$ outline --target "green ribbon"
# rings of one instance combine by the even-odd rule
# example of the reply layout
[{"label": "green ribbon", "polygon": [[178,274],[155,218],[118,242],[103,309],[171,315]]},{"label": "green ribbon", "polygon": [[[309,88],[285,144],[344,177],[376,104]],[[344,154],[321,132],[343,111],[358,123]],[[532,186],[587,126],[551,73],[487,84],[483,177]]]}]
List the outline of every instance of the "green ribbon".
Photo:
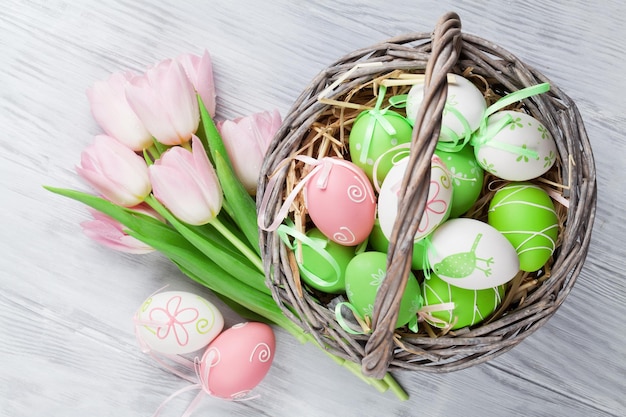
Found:
[{"label": "green ribbon", "polygon": [[277,233],[286,246],[295,252],[296,244],[291,242],[288,236],[295,238],[312,249],[324,259],[331,266],[335,273],[335,278],[331,281],[324,280],[309,270],[297,258],[296,261],[301,273],[311,282],[320,288],[329,288],[337,284],[341,277],[341,270],[339,265],[326,249],[325,249],[327,242],[321,239],[313,239],[295,229],[290,219],[286,219],[286,222],[292,224],[282,224],[277,228]]},{"label": "green ribbon", "polygon": [[499,142],[493,140],[497,134],[513,122],[513,118],[509,115],[507,115],[497,122],[488,127],[487,123],[489,116],[502,109],[514,103],[535,95],[544,93],[550,90],[549,82],[531,86],[506,95],[487,108],[483,117],[479,128],[470,141],[471,146],[479,146],[488,145],[492,147],[497,148],[531,159],[538,159],[538,153],[534,150]]},{"label": "green ribbon", "polygon": [[392,136],[397,133],[393,126],[384,116],[389,109],[387,108],[381,110],[382,104],[384,100],[387,88],[386,86],[381,85],[379,89],[378,98],[374,109],[364,111],[362,114],[369,114],[371,117],[365,131],[365,136],[362,145],[361,154],[359,160],[360,164],[366,164],[376,125],[378,123],[388,135]]},{"label": "green ribbon", "polygon": [[337,322],[341,327],[344,330],[348,333],[355,335],[363,335],[368,334],[371,330],[367,332],[360,330],[355,330],[351,327],[349,323],[343,316],[342,311],[341,312],[343,306],[351,310],[356,320],[361,324],[362,328],[366,327],[361,318],[356,308],[351,303],[347,302],[339,302],[335,307],[335,315]]}]

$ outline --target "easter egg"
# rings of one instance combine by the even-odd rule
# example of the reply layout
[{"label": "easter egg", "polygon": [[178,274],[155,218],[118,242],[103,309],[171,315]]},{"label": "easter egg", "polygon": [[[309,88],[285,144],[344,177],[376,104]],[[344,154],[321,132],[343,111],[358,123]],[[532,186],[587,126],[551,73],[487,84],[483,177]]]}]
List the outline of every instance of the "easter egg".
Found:
[{"label": "easter egg", "polygon": [[493,227],[486,223],[471,218],[459,218],[446,221],[435,230],[430,238],[431,246],[428,251],[428,259],[431,269],[443,280],[457,287],[468,289],[482,289],[496,287],[513,279],[519,270],[519,260],[515,249],[507,239]]},{"label": "easter egg", "polygon": [[[378,290],[384,279],[386,271],[387,254],[379,252],[369,251],[356,255],[349,263],[346,270],[346,293],[349,301],[356,309],[363,319],[365,316],[372,317],[375,300]],[[419,284],[414,275],[410,273],[400,304],[396,327],[402,327],[415,317],[416,313],[422,306],[422,298]]]},{"label": "easter egg", "polygon": [[467,145],[458,152],[447,152],[436,149],[435,154],[439,156],[447,168],[450,174],[453,190],[450,211],[450,217],[453,218],[459,217],[470,209],[478,199],[482,190],[484,174],[483,170],[476,161],[473,148],[469,145]]},{"label": "easter egg", "polygon": [[[393,161],[400,155],[406,156],[409,147],[394,149],[397,145],[411,143],[412,125],[400,114],[389,109],[381,110],[375,110],[362,111],[354,121],[349,137],[349,146],[351,161],[362,169],[373,183],[379,185],[393,165]],[[376,164],[376,172],[373,171]]]},{"label": "easter egg", "polygon": [[[459,288],[449,284],[433,273],[422,285],[424,304],[424,310],[431,309],[424,317],[433,326],[442,328],[454,323],[451,327],[452,330],[478,324],[492,314],[501,303],[504,295],[504,284],[497,287],[477,290]],[[446,303],[453,303],[454,307],[450,309],[440,309],[436,307]]]},{"label": "easter egg", "polygon": [[311,219],[317,228],[327,237],[337,243],[348,246],[358,245],[366,239],[371,231],[375,220],[376,200],[372,186],[364,172],[351,162],[335,158],[322,158],[320,169],[310,178],[305,187],[305,204]]},{"label": "easter egg", "polygon": [[302,261],[299,265],[301,279],[312,287],[327,293],[337,293],[345,291],[345,271],[348,264],[355,254],[355,247],[341,245],[329,239],[318,229],[314,228],[307,231],[306,236],[310,239],[302,243],[301,249],[302,257]]},{"label": "easter egg", "polygon": [[497,191],[491,200],[488,215],[488,223],[498,230],[513,245],[519,257],[521,270],[531,272],[539,270],[548,260],[555,250],[559,227],[554,205],[548,194],[540,187],[527,183],[511,183]]},{"label": "easter egg", "polygon": [[[369,238],[368,243],[374,251],[385,253],[388,251],[389,241],[384,234],[377,218]],[[420,270],[424,269],[425,246],[425,242],[423,239],[414,243],[412,258],[412,269],[416,270]]]},{"label": "easter egg", "polygon": [[490,116],[487,121],[486,129],[481,129],[472,140],[477,161],[485,170],[502,179],[513,181],[524,181],[539,177],[548,171],[555,163],[557,154],[556,143],[547,129],[535,118],[525,113],[513,111],[499,111]]},{"label": "easter egg", "polygon": [[[475,131],[479,126],[486,108],[486,102],[480,90],[470,81],[460,75],[452,74],[448,74],[448,87],[447,98],[442,116],[442,126],[439,141],[446,142],[455,142],[466,135]],[[407,117],[413,124],[417,116],[418,111],[422,103],[424,95],[424,84],[415,84],[409,91],[407,98],[406,107]]]},{"label": "easter egg", "polygon": [[168,291],[155,294],[146,300],[136,313],[135,318],[136,329],[138,338],[148,349],[165,354],[186,354],[204,348],[222,331],[224,323],[223,316],[213,304],[202,297],[191,293],[180,291]]},{"label": "easter egg", "polygon": [[275,349],[275,337],[271,327],[266,324],[257,322],[246,322],[235,325],[221,333],[208,347],[200,361],[199,377],[204,388],[213,396],[225,399],[237,399],[245,397],[251,390],[259,384],[269,371],[274,357]]},{"label": "easter egg", "polygon": [[[438,156],[433,155],[431,162],[431,176],[427,202],[415,236],[416,242],[423,238],[448,218],[450,205],[452,199],[453,191],[450,177],[444,164]],[[397,216],[400,189],[403,177],[408,165],[408,158],[404,158],[392,168],[383,182],[379,195],[377,209],[380,226],[385,236],[389,239]]]}]

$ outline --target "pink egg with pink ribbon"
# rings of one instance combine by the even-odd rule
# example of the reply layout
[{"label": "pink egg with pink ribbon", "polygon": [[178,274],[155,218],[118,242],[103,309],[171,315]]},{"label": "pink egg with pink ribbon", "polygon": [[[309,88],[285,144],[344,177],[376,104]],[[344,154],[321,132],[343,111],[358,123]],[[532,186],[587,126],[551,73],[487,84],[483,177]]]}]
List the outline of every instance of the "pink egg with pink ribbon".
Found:
[{"label": "pink egg with pink ribbon", "polygon": [[367,239],[374,225],[375,217],[376,199],[372,185],[363,170],[351,162],[335,158],[323,158],[317,162],[317,168],[306,184],[305,191],[305,204],[312,221],[322,233],[334,242],[347,246],[356,246]]}]

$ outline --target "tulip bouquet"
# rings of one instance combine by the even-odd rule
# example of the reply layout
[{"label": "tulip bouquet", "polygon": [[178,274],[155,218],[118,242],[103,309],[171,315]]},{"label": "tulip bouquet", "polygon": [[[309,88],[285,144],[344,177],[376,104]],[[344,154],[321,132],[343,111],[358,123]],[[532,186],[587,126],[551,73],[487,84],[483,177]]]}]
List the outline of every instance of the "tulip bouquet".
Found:
[{"label": "tulip bouquet", "polygon": [[265,112],[215,124],[216,96],[210,55],[206,52],[201,57],[189,54],[162,61],[142,74],[114,73],[105,81],[96,82],[87,93],[93,116],[105,133],[95,137],[93,143],[82,152],[77,172],[95,190],[97,195],[62,188],[46,187],[50,191],[76,200],[89,206],[94,219],[81,224],[88,236],[110,248],[134,254],[158,251],[174,263],[185,275],[210,289],[235,311],[247,319],[270,322],[280,326],[301,341],[315,343],[334,360],[382,392],[390,388],[401,400],[408,397],[389,373],[382,381],[362,376],[359,365],[330,354],[311,336],[286,317],[275,302],[265,282],[266,278],[260,254],[255,195],[260,168],[269,142],[281,123],[279,112]]}]

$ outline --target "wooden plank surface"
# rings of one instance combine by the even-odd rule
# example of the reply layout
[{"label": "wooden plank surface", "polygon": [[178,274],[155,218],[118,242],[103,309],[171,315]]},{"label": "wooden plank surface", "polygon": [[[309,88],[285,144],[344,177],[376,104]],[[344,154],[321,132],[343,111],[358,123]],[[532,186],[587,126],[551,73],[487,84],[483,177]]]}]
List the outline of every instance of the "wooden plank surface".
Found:
[{"label": "wooden plank surface", "polygon": [[[278,352],[270,374],[255,391],[261,397],[247,402],[229,402],[206,398],[195,415],[234,416],[500,416],[504,415],[553,416],[626,416],[626,347],[624,271],[626,267],[626,194],[620,167],[626,158],[626,109],[623,42],[626,37],[626,5],[620,0],[562,2],[555,0],[512,2],[454,1],[234,1],[230,2],[102,0],[3,0],[0,10],[0,180],[1,200],[0,232],[0,415],[10,417],[69,416],[150,416],[164,399],[187,383],[161,369],[137,350],[130,317],[147,296],[164,285],[203,294],[224,309],[228,326],[240,320],[204,289],[189,281],[158,254],[131,256],[106,250],[84,236],[78,224],[89,217],[83,206],[43,191],[43,184],[88,190],[73,171],[81,151],[100,130],[91,116],[84,90],[113,71],[128,69],[139,71],[160,60],[186,52],[201,53],[206,47],[212,55],[218,92],[218,117],[231,118],[277,107],[284,117],[296,96],[319,71],[343,54],[405,32],[429,32],[441,13],[453,9],[461,15],[465,31],[492,40],[540,70],[577,102],[592,142],[598,173],[598,210],[589,257],[569,298],[546,325],[511,351],[483,365],[445,375],[397,373],[397,378],[412,396],[408,402],[399,402],[391,393],[379,394],[335,365],[314,347],[300,345],[283,331],[277,330]],[[194,394],[189,393],[172,401],[162,415],[180,416]]]}]

